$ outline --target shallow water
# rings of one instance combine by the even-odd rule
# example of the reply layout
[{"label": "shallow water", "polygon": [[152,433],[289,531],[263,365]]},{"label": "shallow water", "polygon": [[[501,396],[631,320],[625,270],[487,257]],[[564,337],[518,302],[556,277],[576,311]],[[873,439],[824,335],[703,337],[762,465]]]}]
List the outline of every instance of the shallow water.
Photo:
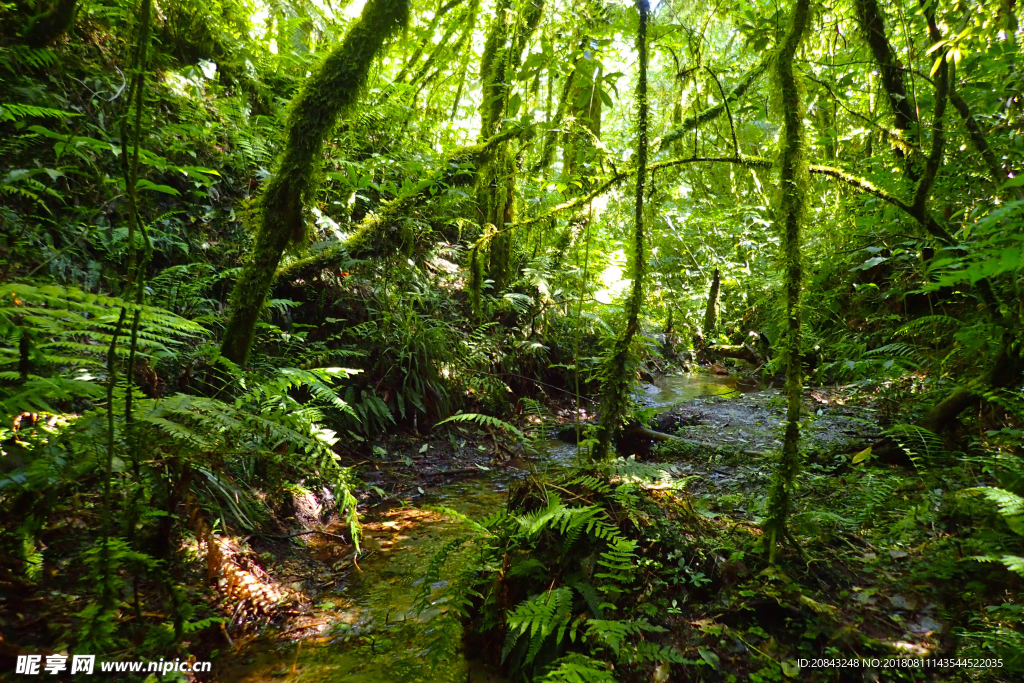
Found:
[{"label": "shallow water", "polygon": [[720,375],[704,371],[685,375],[663,376],[656,378],[653,384],[642,385],[643,392],[642,401],[648,405],[662,409],[668,409],[681,403],[705,396],[721,396],[738,395],[743,392],[752,391],[755,387],[738,384],[736,375]]},{"label": "shallow water", "polygon": [[[270,635],[248,642],[217,671],[217,681],[243,681],[247,683],[287,681],[355,683],[465,683],[499,683],[505,679],[477,662],[469,660],[457,646],[458,637],[449,638],[450,648],[431,647],[431,638],[447,619],[439,618],[445,607],[440,603],[420,616],[413,606],[422,586],[422,577],[432,557],[445,543],[467,532],[461,523],[427,509],[431,506],[447,506],[477,520],[505,506],[508,487],[526,472],[522,469],[503,471],[482,472],[480,477],[455,481],[430,490],[415,504],[379,510],[365,519],[364,546],[370,553],[358,561],[359,569],[347,568],[334,584],[316,596],[311,628],[294,632],[298,639]],[[664,377],[642,387],[641,401],[661,410],[701,396],[739,394],[735,377],[702,373]],[[554,439],[539,443],[540,458],[529,462],[537,469],[568,466],[576,456],[577,447]],[[326,543],[313,550],[326,561],[341,547]]]}]

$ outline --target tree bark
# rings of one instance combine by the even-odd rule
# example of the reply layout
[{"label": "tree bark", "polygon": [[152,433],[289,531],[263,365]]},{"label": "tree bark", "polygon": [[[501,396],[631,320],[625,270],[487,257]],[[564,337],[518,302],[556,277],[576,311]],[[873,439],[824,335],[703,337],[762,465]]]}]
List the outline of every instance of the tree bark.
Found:
[{"label": "tree bark", "polygon": [[24,34],[24,41],[30,48],[41,48],[50,45],[72,28],[77,14],[77,0],[57,0],[51,11],[33,18]]},{"label": "tree bark", "polygon": [[[507,114],[512,90],[507,74],[518,72],[521,65],[523,52],[539,23],[545,7],[545,0],[530,0],[521,14],[513,14],[511,0],[503,0],[496,9],[481,58],[481,77],[483,96],[481,107],[481,142],[498,133]],[[495,229],[489,243],[489,259],[488,270],[496,290],[504,288],[509,280],[513,241],[513,230],[505,227],[514,225],[516,198],[515,191],[516,161],[512,151],[506,143],[496,149],[488,164],[481,170],[478,189],[478,202],[481,225],[493,225]]]},{"label": "tree bark", "polygon": [[[883,13],[876,0],[855,0],[854,4],[858,22],[864,38],[879,68],[879,72],[891,111],[893,112],[895,128],[905,135],[918,120],[913,106],[908,98],[901,68],[886,35]],[[895,151],[903,164],[906,175],[915,182],[919,174],[902,149],[896,146]]]},{"label": "tree bark", "polygon": [[720,270],[716,267],[714,271],[712,282],[710,286],[703,327],[703,335],[705,340],[711,341],[717,329],[720,304]]}]

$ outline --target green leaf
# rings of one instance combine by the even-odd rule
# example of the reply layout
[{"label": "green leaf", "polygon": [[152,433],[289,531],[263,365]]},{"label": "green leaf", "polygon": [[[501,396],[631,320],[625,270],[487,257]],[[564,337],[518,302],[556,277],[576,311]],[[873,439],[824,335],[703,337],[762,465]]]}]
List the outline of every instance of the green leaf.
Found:
[{"label": "green leaf", "polygon": [[702,659],[707,663],[717,670],[720,669],[721,664],[720,659],[717,654],[710,650],[699,646],[698,652]]},{"label": "green leaf", "polygon": [[181,195],[179,191],[169,186],[157,184],[145,179],[140,179],[135,186],[139,190],[147,190],[177,196]]},{"label": "green leaf", "polygon": [[514,93],[509,100],[507,117],[512,118],[516,117],[521,107],[522,103],[521,97],[518,93]]}]

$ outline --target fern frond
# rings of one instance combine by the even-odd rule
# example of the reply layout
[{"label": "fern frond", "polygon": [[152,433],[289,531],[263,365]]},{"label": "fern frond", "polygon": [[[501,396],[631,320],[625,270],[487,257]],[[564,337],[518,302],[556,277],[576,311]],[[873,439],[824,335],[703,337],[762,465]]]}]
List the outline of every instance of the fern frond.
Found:
[{"label": "fern frond", "polygon": [[994,555],[971,556],[970,560],[986,563],[998,563],[1002,564],[1010,571],[1024,577],[1024,557],[1009,555]]},{"label": "fern frond", "polygon": [[964,493],[968,495],[981,495],[991,502],[996,504],[998,508],[999,514],[1005,517],[1014,517],[1024,515],[1024,498],[1004,489],[995,487],[989,487],[976,487],[964,490]]},{"label": "fern frond", "polygon": [[906,323],[894,332],[894,337],[899,337],[913,334],[924,333],[932,336],[945,332],[956,329],[962,325],[963,321],[948,315],[929,315],[917,318]]},{"label": "fern frond", "polygon": [[[510,634],[517,633],[519,637],[528,634],[530,641],[525,660],[527,664],[535,659],[546,638],[554,633],[556,642],[560,644],[565,635],[571,620],[572,592],[569,587],[560,587],[529,598],[519,603],[513,611],[509,613],[506,620]],[[517,640],[507,641],[501,658],[504,662]]]},{"label": "fern frond", "polygon": [[435,427],[454,422],[473,422],[485,426],[490,426],[500,428],[513,434],[523,440],[527,439],[526,435],[520,430],[514,426],[498,418],[484,414],[470,413],[459,413],[443,420],[435,424]]},{"label": "fern frond", "polygon": [[615,683],[616,679],[606,663],[578,653],[571,653],[553,662],[552,666],[540,680],[545,683]]}]

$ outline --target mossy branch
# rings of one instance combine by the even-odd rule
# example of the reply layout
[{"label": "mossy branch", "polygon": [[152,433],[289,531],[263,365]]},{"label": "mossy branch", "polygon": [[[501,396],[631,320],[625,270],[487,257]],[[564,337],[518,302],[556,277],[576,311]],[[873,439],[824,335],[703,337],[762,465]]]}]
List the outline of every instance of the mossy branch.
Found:
[{"label": "mossy branch", "polygon": [[656,155],[660,150],[668,148],[673,142],[680,139],[693,129],[701,126],[730,111],[729,106],[739,100],[759,78],[766,73],[772,61],[772,57],[767,57],[750,69],[729,92],[720,103],[685,118],[681,123],[670,130],[652,144],[652,154]]},{"label": "mossy branch", "polygon": [[226,329],[221,352],[227,358],[241,366],[247,360],[252,344],[255,326],[284,251],[304,241],[307,236],[308,212],[318,187],[323,143],[342,113],[356,102],[368,76],[371,65],[387,39],[407,24],[410,8],[409,0],[368,0],[360,17],[354,24],[339,47],[333,51],[303,85],[290,107],[287,123],[286,144],[275,173],[268,183],[261,199],[260,218],[253,250],[236,283],[231,300],[232,314]]},{"label": "mossy branch", "polygon": [[394,251],[399,246],[395,237],[401,231],[391,230],[395,222],[403,217],[407,212],[430,196],[430,188],[439,184],[464,185],[472,183],[475,177],[474,169],[484,164],[497,147],[511,139],[531,136],[532,128],[510,127],[481,144],[463,147],[450,154],[430,177],[421,182],[412,190],[379,207],[354,226],[348,239],[309,257],[297,260],[281,268],[277,274],[278,278],[291,280],[303,277],[309,277],[327,268],[334,267],[346,257],[362,258],[385,255]]},{"label": "mossy branch", "polygon": [[[898,208],[920,223],[927,231],[944,244],[954,244],[953,237],[927,211],[919,212],[909,203],[865,178],[858,176],[838,167],[810,163],[808,167],[810,174],[831,177],[859,191],[876,197]],[[636,168],[631,166],[608,177],[589,192],[557,205],[544,212],[517,222],[515,228],[547,221],[559,214],[586,204],[636,174]],[[699,156],[676,158],[650,164],[648,168],[651,172],[682,165],[698,163],[725,163],[741,165],[750,168],[771,169],[774,165],[770,158],[742,155],[738,156]]]},{"label": "mossy branch", "polygon": [[899,131],[895,131],[879,124],[876,120],[857,111],[846,105],[827,81],[815,77],[809,72],[804,72],[803,77],[825,88],[832,96],[838,106],[854,117],[859,119],[885,136],[893,146],[899,148],[906,156],[921,152],[906,139],[900,135]]},{"label": "mossy branch", "polygon": [[[406,61],[402,69],[394,79],[395,84],[403,82],[411,69],[419,63],[427,45],[433,42],[434,32],[440,20],[461,4],[465,0],[449,0],[448,2],[438,7],[424,31],[424,40],[419,44],[414,52]],[[447,45],[448,39],[460,22],[450,21],[449,28],[434,52],[439,48]],[[432,59],[428,58],[428,65]]]}]

